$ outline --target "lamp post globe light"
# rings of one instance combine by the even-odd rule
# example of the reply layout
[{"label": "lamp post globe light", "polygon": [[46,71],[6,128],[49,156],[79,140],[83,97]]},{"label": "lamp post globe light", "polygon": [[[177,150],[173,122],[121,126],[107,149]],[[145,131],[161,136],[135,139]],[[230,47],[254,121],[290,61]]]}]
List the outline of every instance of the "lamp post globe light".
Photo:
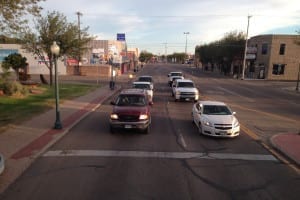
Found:
[{"label": "lamp post globe light", "polygon": [[54,126],[54,129],[62,129],[62,125],[60,119],[59,102],[59,96],[58,81],[58,77],[57,62],[57,58],[59,54],[60,50],[60,48],[55,41],[54,41],[52,45],[51,46],[51,52],[53,56],[54,61],[55,73],[55,93],[56,111],[56,118]]}]

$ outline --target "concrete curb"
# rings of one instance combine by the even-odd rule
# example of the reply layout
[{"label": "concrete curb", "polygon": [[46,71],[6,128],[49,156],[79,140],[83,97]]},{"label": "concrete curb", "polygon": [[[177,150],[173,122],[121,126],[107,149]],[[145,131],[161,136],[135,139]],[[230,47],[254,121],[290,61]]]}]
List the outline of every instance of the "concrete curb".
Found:
[{"label": "concrete curb", "polygon": [[299,167],[300,165],[300,136],[299,134],[295,134],[289,133],[288,134],[284,133],[283,134],[279,134],[275,135],[270,138],[270,143],[271,141],[272,146],[285,156],[296,163]]}]

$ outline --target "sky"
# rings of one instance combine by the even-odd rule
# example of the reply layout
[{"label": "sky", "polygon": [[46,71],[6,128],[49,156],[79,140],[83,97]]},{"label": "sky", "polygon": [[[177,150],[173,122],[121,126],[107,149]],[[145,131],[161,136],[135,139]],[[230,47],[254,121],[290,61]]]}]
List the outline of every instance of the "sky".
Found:
[{"label": "sky", "polygon": [[81,12],[82,16],[80,17],[81,27],[89,27],[88,31],[90,35],[96,36],[99,40],[116,40],[117,33],[125,33],[127,46],[130,48],[137,48],[159,55],[185,52],[185,47],[187,47],[187,53],[193,54],[196,46],[205,44],[222,39],[226,33],[237,31],[246,33],[249,15],[249,27],[248,38],[262,34],[299,34],[295,31],[300,31],[300,0],[188,0],[80,0],[64,1],[60,0],[47,0],[40,4],[44,9],[43,13],[54,11],[58,11],[64,14],[69,22],[73,22],[77,23],[77,17],[76,12]]}]

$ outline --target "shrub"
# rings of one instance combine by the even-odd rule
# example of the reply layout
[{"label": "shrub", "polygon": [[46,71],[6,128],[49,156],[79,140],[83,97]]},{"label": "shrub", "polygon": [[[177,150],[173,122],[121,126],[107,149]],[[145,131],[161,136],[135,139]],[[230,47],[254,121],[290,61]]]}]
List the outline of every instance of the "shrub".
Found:
[{"label": "shrub", "polygon": [[29,92],[28,89],[18,82],[16,81],[11,82],[9,81],[5,81],[7,82],[2,82],[0,85],[0,87],[6,95],[11,96],[17,96],[19,97],[28,95]]}]

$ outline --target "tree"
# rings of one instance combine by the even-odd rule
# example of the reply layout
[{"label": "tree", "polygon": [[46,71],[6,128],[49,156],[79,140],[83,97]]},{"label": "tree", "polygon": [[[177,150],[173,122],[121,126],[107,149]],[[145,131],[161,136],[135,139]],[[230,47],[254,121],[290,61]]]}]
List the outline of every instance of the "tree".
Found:
[{"label": "tree", "polygon": [[146,51],[142,51],[140,54],[139,59],[140,62],[148,62],[153,56],[153,54]]},{"label": "tree", "polygon": [[20,69],[24,69],[27,65],[27,61],[26,57],[22,57],[22,55],[17,53],[13,53],[15,54],[11,54],[4,58],[3,62],[2,63],[2,68],[6,69],[3,71],[8,71],[11,67],[15,71],[17,78],[18,81],[19,79],[19,71]]},{"label": "tree", "polygon": [[54,12],[49,13],[44,17],[39,17],[36,23],[35,27],[36,31],[27,30],[22,37],[23,43],[23,47],[30,52],[43,61],[49,70],[50,78],[50,85],[52,85],[53,65],[54,63],[52,58],[52,54],[50,48],[55,40],[60,47],[60,55],[67,57],[76,57],[84,52],[87,48],[87,43],[93,39],[87,32],[88,27],[81,30],[79,28],[76,24],[67,22],[66,17],[62,14],[58,12],[54,11]]},{"label": "tree", "polygon": [[22,16],[24,16],[28,15],[39,16],[40,12],[43,9],[37,4],[40,2],[45,0],[5,0],[0,1],[0,30],[2,33],[7,32],[5,33],[12,32],[19,32],[22,27],[27,25],[28,21]]},{"label": "tree", "polygon": [[245,44],[246,35],[242,32],[233,31],[233,32],[226,33],[224,37],[220,40],[212,42],[208,44],[196,47],[196,53],[200,60],[204,65],[209,63],[214,64],[214,63],[218,64],[222,66],[221,70],[225,71],[223,72],[228,72],[228,68],[234,60],[241,60],[243,59]]}]

